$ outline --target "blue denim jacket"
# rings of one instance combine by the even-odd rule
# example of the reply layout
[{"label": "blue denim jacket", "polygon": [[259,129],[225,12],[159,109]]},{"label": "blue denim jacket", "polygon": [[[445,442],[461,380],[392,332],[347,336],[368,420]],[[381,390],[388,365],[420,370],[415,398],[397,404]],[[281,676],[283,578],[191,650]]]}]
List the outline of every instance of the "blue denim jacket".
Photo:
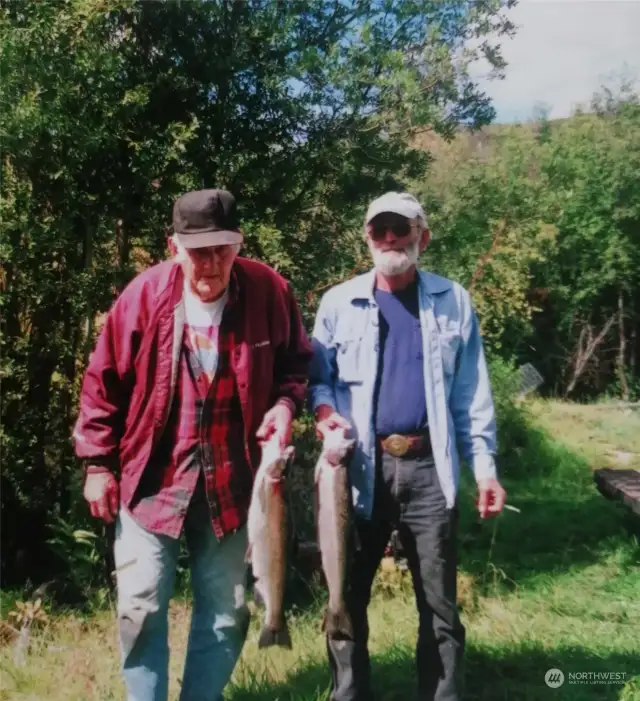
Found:
[{"label": "blue denim jacket", "polygon": [[[481,336],[469,293],[457,283],[431,273],[419,271],[419,309],[423,346],[425,391],[430,435],[437,472],[449,509],[455,504],[460,472],[458,446],[477,479],[495,478],[496,428],[494,407]],[[326,403],[352,423],[356,444],[350,468],[354,507],[358,515],[370,519],[373,503],[376,449],[373,406],[373,398],[378,366],[379,338],[379,312],[374,297],[375,270],[333,287],[322,297],[316,317],[312,339],[314,353],[309,372],[309,398],[312,411]]]}]

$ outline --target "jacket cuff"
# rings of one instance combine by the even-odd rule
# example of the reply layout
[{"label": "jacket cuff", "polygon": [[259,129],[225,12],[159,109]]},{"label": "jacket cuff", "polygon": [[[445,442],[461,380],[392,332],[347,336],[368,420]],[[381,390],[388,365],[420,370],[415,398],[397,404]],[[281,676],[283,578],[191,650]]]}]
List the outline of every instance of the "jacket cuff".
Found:
[{"label": "jacket cuff", "polygon": [[113,474],[113,472],[110,468],[105,465],[86,464],[85,469],[86,473],[89,474],[109,473]]},{"label": "jacket cuff", "polygon": [[488,453],[480,453],[472,456],[471,462],[471,466],[476,482],[486,479],[497,479],[497,471],[494,456]]},{"label": "jacket cuff", "polygon": [[315,414],[315,412],[320,405],[328,405],[335,411],[337,410],[333,392],[327,387],[318,387],[316,386],[309,391],[309,401],[311,412]]},{"label": "jacket cuff", "polygon": [[82,462],[85,474],[92,474],[108,472],[117,475],[119,468],[119,460],[113,456],[96,456],[89,458],[83,458]]}]

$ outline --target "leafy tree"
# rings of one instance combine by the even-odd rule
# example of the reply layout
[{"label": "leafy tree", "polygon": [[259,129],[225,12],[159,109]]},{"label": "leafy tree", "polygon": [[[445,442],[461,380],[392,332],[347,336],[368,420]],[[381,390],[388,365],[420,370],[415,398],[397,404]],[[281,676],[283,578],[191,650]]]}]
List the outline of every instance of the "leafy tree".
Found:
[{"label": "leafy tree", "polygon": [[510,358],[522,351],[533,331],[531,323],[536,307],[529,294],[532,283],[532,264],[543,261],[553,248],[556,230],[539,205],[545,196],[543,183],[539,177],[539,156],[533,131],[513,127],[486,134],[483,140],[460,136],[452,145],[443,147],[428,179],[417,187],[430,213],[429,223],[433,233],[433,243],[424,256],[427,265],[457,280],[471,291],[480,319],[482,333],[489,350]]},{"label": "leafy tree", "polygon": [[556,348],[556,356],[564,366],[560,372],[551,370],[560,379],[558,388],[566,394],[581,388],[596,392],[603,390],[616,371],[624,393],[628,395],[625,367],[638,352],[637,348],[626,349],[627,336],[637,329],[640,282],[640,107],[636,99],[619,105],[611,112],[581,116],[557,126],[544,151],[542,165],[547,192],[553,197],[558,233],[556,254],[552,265],[541,267],[535,271],[539,285],[548,289],[547,313],[554,319],[551,339]]},{"label": "leafy tree", "polygon": [[492,127],[472,136],[462,131],[448,146],[430,135],[427,147],[436,155],[428,178],[413,185],[426,203],[435,240],[425,255],[425,263],[454,277],[471,288],[480,315],[483,333],[491,350],[509,358],[532,362],[544,373],[547,391],[576,397],[611,390],[631,399],[637,391],[640,272],[639,246],[640,218],[640,105],[634,92],[605,90],[594,98],[592,111],[552,122],[545,118],[522,126]]},{"label": "leafy tree", "polygon": [[[469,77],[468,66],[474,55],[484,54],[498,71],[502,65],[498,49],[489,39],[512,29],[503,12],[513,3],[494,0],[335,0],[163,2],[84,0],[15,0],[0,9],[3,90],[0,99],[0,137],[2,141],[2,338],[2,517],[12,528],[3,528],[2,568],[4,578],[40,577],[53,565],[44,555],[45,529],[55,514],[76,519],[78,492],[69,438],[80,376],[95,338],[95,322],[139,267],[163,258],[173,198],[189,188],[226,186],[237,194],[247,227],[247,250],[288,274],[311,315],[319,286],[357,267],[361,250],[358,230],[366,200],[384,189],[399,186],[424,172],[428,155],[413,146],[413,134],[426,127],[449,138],[461,122],[477,128],[494,117],[490,102]],[[476,52],[464,48],[474,39]]]}]

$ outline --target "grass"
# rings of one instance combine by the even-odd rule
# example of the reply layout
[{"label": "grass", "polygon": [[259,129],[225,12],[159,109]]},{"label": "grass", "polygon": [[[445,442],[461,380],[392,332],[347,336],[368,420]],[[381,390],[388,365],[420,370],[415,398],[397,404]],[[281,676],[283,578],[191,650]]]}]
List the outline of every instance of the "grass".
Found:
[{"label": "grass", "polygon": [[[636,409],[621,407],[613,402],[604,402],[592,404],[580,404],[538,400],[532,403],[531,408],[539,423],[553,435],[559,436],[569,449],[587,458],[594,467],[627,467],[640,469],[640,408]],[[622,453],[623,457],[628,456],[629,463],[625,465],[620,463],[619,455],[617,460],[616,453]]]},{"label": "grass", "polygon": [[[587,440],[596,421],[603,441],[615,442],[618,450],[635,451],[640,420],[637,413],[625,428],[601,410],[535,401],[530,408],[536,422],[512,448],[513,454],[504,472],[509,503],[520,509],[520,513],[506,511],[495,521],[480,522],[472,512],[474,494],[466,477],[461,504],[459,600],[467,635],[465,682],[467,701],[640,701],[640,552],[637,540],[624,528],[624,508],[603,498],[594,488],[590,469],[600,466],[599,443]],[[11,645],[0,649],[0,701],[113,701],[124,698],[119,674],[115,620],[112,608],[85,617],[70,613],[53,617],[47,628],[34,636],[33,645],[24,665],[15,664]],[[249,638],[225,696],[231,701],[319,701],[327,698],[328,674],[320,621],[323,593],[316,591],[318,601],[291,609],[293,651],[258,651],[257,639],[260,611],[252,622]],[[414,649],[417,622],[408,574],[380,569],[370,610],[372,660],[379,701],[414,699]],[[188,600],[176,599],[171,608],[171,698],[177,697],[189,620]],[[569,683],[569,673],[617,673],[625,679],[617,684]],[[567,679],[560,689],[548,688],[543,677],[549,668],[562,669]],[[550,441],[546,431],[557,437]]]}]

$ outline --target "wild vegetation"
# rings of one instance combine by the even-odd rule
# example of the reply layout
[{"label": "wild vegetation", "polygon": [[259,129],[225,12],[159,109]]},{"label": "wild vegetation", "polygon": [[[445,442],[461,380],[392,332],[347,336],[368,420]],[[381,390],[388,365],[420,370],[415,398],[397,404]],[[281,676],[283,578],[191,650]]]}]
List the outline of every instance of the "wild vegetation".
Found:
[{"label": "wild vegetation", "polygon": [[[520,511],[506,511],[493,522],[481,522],[473,513],[474,494],[466,472],[461,506],[459,604],[467,635],[465,686],[468,701],[546,701],[555,697],[564,701],[638,701],[640,697],[637,632],[640,625],[640,547],[626,529],[623,508],[602,498],[593,487],[591,468],[600,465],[613,435],[617,449],[632,448],[637,439],[640,418],[611,403],[589,406],[569,405],[553,400],[535,400],[520,408],[521,431],[503,460],[509,503]],[[13,644],[0,649],[1,699],[16,701],[114,701],[122,697],[113,596],[104,589],[85,609],[56,607],[54,616],[32,626],[29,649]],[[298,580],[288,610],[294,650],[271,653],[256,647],[262,612],[252,621],[249,639],[226,696],[229,701],[326,701],[329,678],[320,626],[327,593],[317,579]],[[413,659],[417,621],[409,575],[386,560],[377,575],[370,615],[374,679],[381,701],[403,701],[415,693]],[[190,618],[188,578],[183,572],[170,613],[171,694],[179,689]],[[616,683],[570,683],[569,674],[616,674]],[[567,679],[560,689],[550,689],[543,680],[548,669],[560,669]],[[83,571],[79,552],[93,553],[96,545],[90,541],[75,548],[74,570]],[[11,592],[3,592],[2,611],[16,610]],[[570,416],[568,432],[561,420]],[[51,611],[51,602],[45,599],[44,608]]]},{"label": "wild vegetation", "polygon": [[[618,511],[593,492],[585,435],[578,430],[575,443],[562,448],[545,434],[570,415],[551,403],[534,419],[513,401],[518,389],[514,367],[530,361],[544,374],[543,394],[577,401],[605,396],[640,400],[640,102],[631,87],[604,88],[582,112],[560,122],[539,117],[524,125],[493,126],[494,108],[468,75],[474,45],[500,73],[499,36],[512,31],[508,0],[419,0],[357,1],[139,2],[135,0],[15,0],[0,7],[2,184],[0,204],[2,532],[3,618],[15,599],[30,598],[43,584],[46,605],[83,604],[73,616],[43,622],[33,644],[46,670],[38,673],[1,653],[12,699],[52,698],[63,688],[66,699],[117,698],[115,657],[94,652],[114,649],[105,530],[90,519],[80,497],[80,471],[69,442],[80,380],[105,310],[137,271],[165,257],[172,200],[188,188],[229,187],[240,199],[248,254],[270,263],[292,281],[309,329],[320,293],[330,285],[369,267],[360,232],[367,201],[388,189],[411,189],[424,203],[433,237],[422,264],[471,288],[490,355],[499,414],[500,469],[521,513],[505,512],[493,527],[474,522],[470,490],[462,534],[463,572],[470,578],[473,603],[463,604],[470,627],[470,699],[547,699],[543,673],[550,666],[632,671],[637,611],[638,547],[621,527]],[[251,698],[317,698],[326,685],[313,609],[301,611],[296,652],[277,663],[248,646],[231,698]],[[398,585],[392,608],[381,590],[374,606],[374,647],[382,687],[406,693],[412,631],[384,624],[390,618],[413,625],[412,605]],[[297,426],[299,469],[294,490],[306,496],[317,447],[305,415]],[[639,682],[628,681],[624,691],[576,686],[565,698],[635,698]],[[311,518],[308,499],[295,499],[300,535],[310,535]],[[174,622],[179,635],[185,635],[184,605],[178,602]],[[633,421],[616,413],[610,432]],[[67,648],[82,635],[81,659]],[[298,696],[286,690],[294,678]]]},{"label": "wild vegetation", "polygon": [[428,254],[428,264],[446,271],[472,289],[487,344],[499,356],[532,362],[545,376],[545,393],[576,399],[607,393],[629,400],[639,398],[638,294],[640,289],[640,108],[637,95],[624,85],[614,94],[606,88],[592,100],[591,111],[554,122],[542,117],[526,125],[492,127],[446,144],[435,143],[437,157],[428,175],[415,186],[425,200],[435,234],[434,243]]},{"label": "wild vegetation", "polygon": [[56,515],[74,524],[86,512],[78,501],[78,467],[73,459],[70,436],[83,368],[95,340],[96,322],[137,269],[164,257],[173,199],[189,188],[227,186],[239,199],[246,235],[246,253],[271,263],[291,280],[310,323],[319,288],[343,277],[363,262],[358,227],[367,198],[422,176],[428,154],[412,146],[408,138],[422,127],[450,137],[461,122],[480,127],[494,116],[489,101],[468,77],[469,54],[460,51],[463,41],[481,39],[475,54],[485,54],[498,69],[502,63],[489,34],[510,29],[503,2],[364,1],[157,2],[86,0],[16,0],[0,8],[3,89],[0,98],[2,153],[2,366],[3,522],[2,574],[5,582],[44,578],[61,565],[45,543]]}]

